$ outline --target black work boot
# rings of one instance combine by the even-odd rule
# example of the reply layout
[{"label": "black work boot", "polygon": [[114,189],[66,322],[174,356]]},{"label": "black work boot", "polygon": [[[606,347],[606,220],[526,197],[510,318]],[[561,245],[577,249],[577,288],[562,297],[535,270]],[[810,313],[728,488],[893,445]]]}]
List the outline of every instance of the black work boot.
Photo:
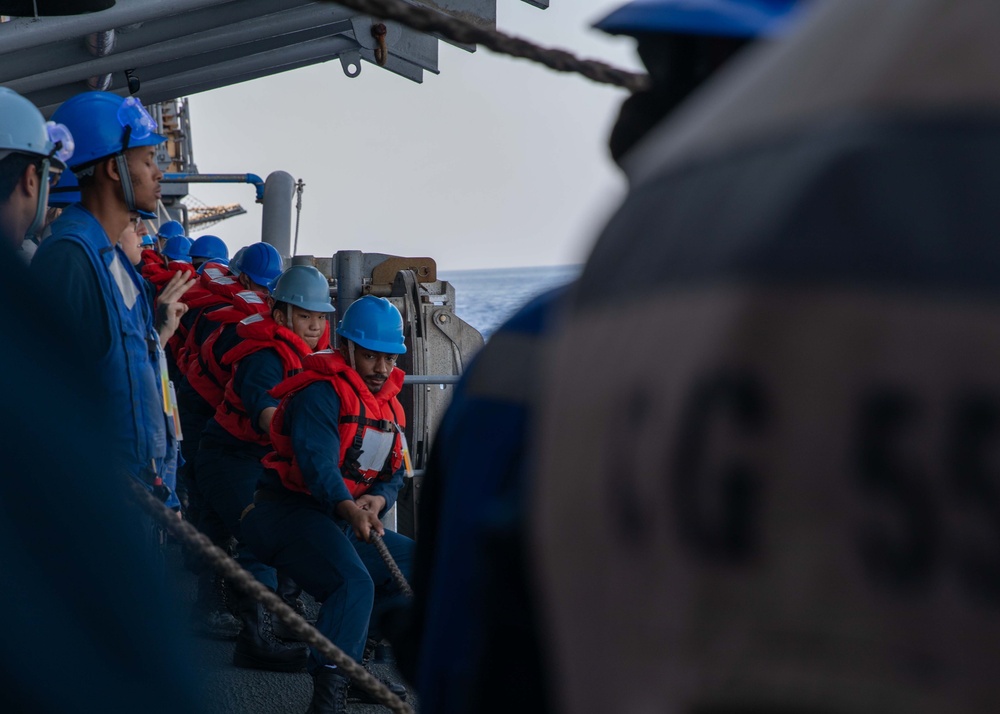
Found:
[{"label": "black work boot", "polygon": [[243,626],[237,638],[233,656],[233,664],[238,667],[283,672],[295,672],[303,670],[306,664],[307,650],[304,645],[291,645],[282,642],[274,635],[271,624],[271,614],[259,603],[240,600],[240,614],[243,621]]},{"label": "black work boot", "polygon": [[313,694],[311,702],[306,714],[347,714],[347,705],[348,679],[340,674],[336,669],[321,666],[313,675]]},{"label": "black work boot", "polygon": [[209,572],[203,572],[199,575],[197,596],[192,612],[192,625],[196,634],[212,639],[231,640],[236,638],[240,630],[240,623],[227,608],[226,601],[224,579]]},{"label": "black work boot", "polygon": [[[279,575],[277,593],[287,605],[311,624],[315,625],[315,620],[308,618],[306,613],[305,604],[300,596],[302,591],[294,581],[286,576]],[[272,617],[272,624],[274,633],[279,639],[290,641],[300,641],[299,637],[277,617]]]},{"label": "black work boot", "polygon": [[[349,692],[349,697],[351,701],[367,704],[381,704],[369,692],[356,683],[352,683]],[[369,673],[381,682],[390,691],[402,700],[406,701],[408,692],[403,685],[369,671]]]}]

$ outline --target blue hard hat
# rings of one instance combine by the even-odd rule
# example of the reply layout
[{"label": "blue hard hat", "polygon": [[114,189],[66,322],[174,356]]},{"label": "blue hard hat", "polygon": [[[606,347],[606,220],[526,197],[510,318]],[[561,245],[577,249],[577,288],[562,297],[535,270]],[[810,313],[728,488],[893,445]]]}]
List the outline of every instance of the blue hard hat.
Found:
[{"label": "blue hard hat", "polygon": [[194,240],[190,248],[190,256],[193,258],[218,259],[224,259],[228,261],[229,254],[227,245],[218,237],[211,235],[203,235]]},{"label": "blue hard hat", "polygon": [[319,270],[312,266],[296,265],[281,273],[273,285],[272,298],[278,302],[283,302],[306,310],[318,312],[333,312],[334,308],[330,301],[329,284],[326,278]]},{"label": "blue hard hat", "polygon": [[387,299],[366,295],[353,302],[345,313],[337,329],[336,334],[364,348],[377,352],[389,354],[405,354],[407,350],[404,342],[402,318],[397,308]]},{"label": "blue hard hat", "polygon": [[177,236],[181,236],[185,235],[185,230],[183,226],[179,221],[171,220],[162,224],[156,232],[156,238],[167,239]]},{"label": "blue hard hat", "polygon": [[765,37],[780,34],[801,0],[634,0],[610,13],[593,27],[612,34],[670,33],[745,38]]},{"label": "blue hard hat", "polygon": [[13,153],[27,154],[50,159],[57,168],[65,168],[66,162],[74,152],[74,139],[71,131],[61,124],[54,122],[46,122],[42,114],[30,101],[11,89],[0,86],[0,160]]},{"label": "blue hard hat", "polygon": [[[242,257],[246,250],[246,246],[244,246],[237,250],[229,263],[230,274],[237,277],[242,273],[241,266]],[[268,284],[264,283],[265,287]]]},{"label": "blue hard hat", "polygon": [[276,249],[268,243],[260,242],[251,245],[241,250],[240,259],[238,269],[245,274],[255,283],[262,286],[269,286],[282,272],[282,258]]},{"label": "blue hard hat", "polygon": [[81,199],[78,182],[75,175],[70,171],[64,171],[58,183],[49,190],[48,207],[59,208],[71,205],[80,201]]},{"label": "blue hard hat", "polygon": [[183,235],[178,235],[167,239],[162,251],[163,255],[172,260],[176,260],[186,262],[190,262],[189,250],[192,244],[191,239]]},{"label": "blue hard hat", "polygon": [[92,91],[73,96],[61,105],[53,115],[53,119],[67,126],[72,133],[76,146],[68,165],[75,170],[86,167],[100,159],[121,153],[127,148],[157,145],[167,140],[155,131],[157,127],[155,122],[136,97],[123,97],[107,92]]},{"label": "blue hard hat", "polygon": [[148,233],[143,235],[141,241],[141,245],[144,247],[152,247],[156,245],[156,237],[152,234]]}]

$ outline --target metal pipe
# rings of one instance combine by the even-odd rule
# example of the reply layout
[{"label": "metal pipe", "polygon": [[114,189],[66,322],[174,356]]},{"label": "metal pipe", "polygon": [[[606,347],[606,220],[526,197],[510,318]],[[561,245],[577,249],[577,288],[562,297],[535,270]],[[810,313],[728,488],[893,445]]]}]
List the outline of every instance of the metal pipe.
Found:
[{"label": "metal pipe", "polygon": [[[232,0],[131,0],[127,2],[118,2],[107,10],[79,15],[36,18],[19,18],[7,23],[0,23],[0,54],[4,54],[84,36],[93,33],[213,6],[224,4]],[[280,2],[276,1],[275,6],[280,8]]]},{"label": "metal pipe", "polygon": [[341,250],[336,253],[337,287],[337,314],[342,317],[353,302],[362,296],[364,256],[363,252],[355,250]]},{"label": "metal pipe", "polygon": [[461,375],[404,375],[404,384],[427,385],[439,385],[454,384],[459,381]]},{"label": "metal pipe", "polygon": [[256,203],[263,203],[265,194],[265,182],[257,175],[252,173],[240,174],[211,174],[165,173],[161,181],[165,183],[244,183],[254,185],[256,190]]},{"label": "metal pipe", "polygon": [[[98,59],[73,64],[5,82],[5,86],[24,94],[107,74],[107,87],[111,84],[111,73],[162,64],[264,39],[288,35],[301,30],[312,30],[349,21],[350,11],[334,5],[308,6],[251,19],[233,25],[216,28],[112,54],[110,48],[101,54],[93,53]],[[114,30],[89,36],[110,34],[114,38]]]},{"label": "metal pipe", "polygon": [[276,248],[280,255],[284,258],[290,257],[291,237],[292,204],[294,192],[295,180],[289,173],[282,171],[275,171],[268,175],[265,183],[264,192],[262,224],[262,240]]},{"label": "metal pipe", "polygon": [[[95,57],[102,58],[110,54],[115,46],[116,34],[114,29],[92,33],[87,36],[87,50]],[[112,81],[112,74],[108,72],[103,74],[95,74],[87,79],[88,86],[91,90],[106,91],[110,88]]]}]

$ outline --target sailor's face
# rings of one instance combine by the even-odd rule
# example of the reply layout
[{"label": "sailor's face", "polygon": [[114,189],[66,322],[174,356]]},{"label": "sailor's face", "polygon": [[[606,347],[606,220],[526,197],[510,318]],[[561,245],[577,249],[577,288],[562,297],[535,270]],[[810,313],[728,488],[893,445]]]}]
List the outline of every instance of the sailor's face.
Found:
[{"label": "sailor's face", "polygon": [[126,156],[132,183],[137,208],[155,213],[161,194],[160,181],[163,175],[155,161],[155,149],[151,147],[136,147],[127,151]]},{"label": "sailor's face", "polygon": [[275,311],[274,316],[279,325],[285,326],[306,342],[312,349],[316,349],[326,326],[327,313],[309,311],[291,305],[286,311]]},{"label": "sailor's face", "polygon": [[380,391],[395,366],[398,355],[371,351],[355,344],[354,353],[354,367],[373,394]]},{"label": "sailor's face", "polygon": [[138,217],[133,217],[121,234],[119,243],[123,251],[126,255],[130,263],[134,266],[138,266],[141,261],[142,246],[141,245],[141,239],[138,234],[137,227]]}]

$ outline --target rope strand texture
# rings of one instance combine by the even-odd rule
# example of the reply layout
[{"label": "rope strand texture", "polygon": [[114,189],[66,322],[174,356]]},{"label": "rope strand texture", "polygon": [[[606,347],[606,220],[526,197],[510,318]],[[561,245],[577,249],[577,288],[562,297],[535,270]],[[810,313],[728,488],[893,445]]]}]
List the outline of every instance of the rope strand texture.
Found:
[{"label": "rope strand texture", "polygon": [[439,35],[453,42],[470,45],[481,45],[497,53],[536,62],[556,71],[570,73],[577,73],[596,82],[617,86],[635,92],[648,88],[649,76],[620,69],[600,61],[582,59],[564,50],[542,47],[526,40],[491,29],[482,28],[431,9],[397,0],[336,0],[337,4],[380,18],[397,21],[415,30]]},{"label": "rope strand texture", "polygon": [[381,536],[372,531],[370,537],[370,542],[373,544],[389,570],[397,586],[403,594],[409,597],[413,597],[413,591],[394,559],[390,553]]},{"label": "rope strand texture", "polygon": [[183,545],[194,550],[216,571],[245,594],[260,602],[290,628],[300,640],[317,650],[321,655],[335,664],[347,676],[371,694],[382,704],[398,714],[413,714],[413,709],[405,702],[400,699],[352,658],[347,655],[301,617],[276,594],[258,581],[192,525],[180,519],[138,483],[130,482],[132,494],[141,507],[159,524]]}]

